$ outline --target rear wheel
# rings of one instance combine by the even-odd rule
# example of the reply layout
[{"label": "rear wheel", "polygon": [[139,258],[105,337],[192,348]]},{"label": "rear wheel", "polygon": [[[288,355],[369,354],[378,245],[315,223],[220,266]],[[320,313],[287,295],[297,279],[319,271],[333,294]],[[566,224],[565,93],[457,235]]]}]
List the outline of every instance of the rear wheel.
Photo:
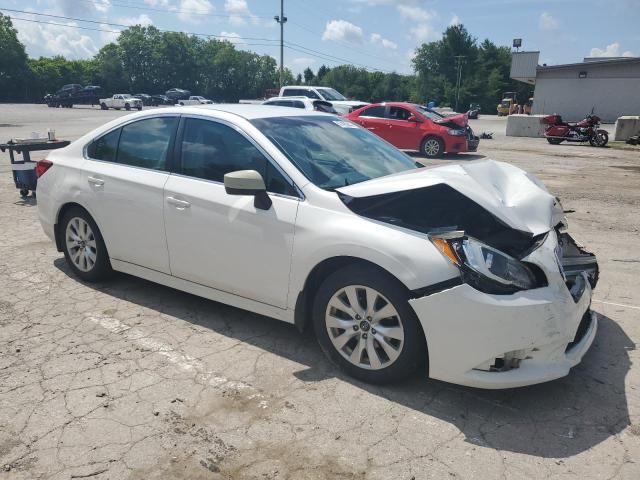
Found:
[{"label": "rear wheel", "polygon": [[409,304],[407,291],[397,280],[375,268],[369,266],[353,265],[334,272],[322,283],[316,295],[313,312],[314,329],[320,345],[327,356],[348,374],[363,381],[374,383],[384,383],[401,380],[413,374],[421,366],[426,365],[426,344],[418,319]]},{"label": "rear wheel", "polygon": [[141,111],[143,107],[142,106],[138,106],[137,109],[139,111]]},{"label": "rear wheel", "polygon": [[131,108],[129,103],[126,103],[125,106],[125,110],[129,111],[130,109]]},{"label": "rear wheel", "polygon": [[100,106],[102,110],[108,110],[108,108],[106,104],[105,103],[101,103]]},{"label": "rear wheel", "polygon": [[607,145],[608,141],[608,133],[603,131],[601,132],[596,132],[596,135],[589,140],[590,144],[593,146],[599,147],[603,147]]},{"label": "rear wheel", "polygon": [[444,145],[441,139],[434,137],[428,137],[423,140],[421,147],[421,152],[428,158],[435,158],[443,154],[444,150]]},{"label": "rear wheel", "polygon": [[91,216],[84,210],[80,208],[72,208],[65,213],[60,224],[60,233],[63,237],[62,240],[64,255],[67,263],[76,276],[85,281],[94,282],[107,278],[112,271],[106,247],[100,231]]},{"label": "rear wheel", "polygon": [[547,138],[548,143],[553,145],[557,145],[563,142],[564,141],[563,139],[555,138]]}]

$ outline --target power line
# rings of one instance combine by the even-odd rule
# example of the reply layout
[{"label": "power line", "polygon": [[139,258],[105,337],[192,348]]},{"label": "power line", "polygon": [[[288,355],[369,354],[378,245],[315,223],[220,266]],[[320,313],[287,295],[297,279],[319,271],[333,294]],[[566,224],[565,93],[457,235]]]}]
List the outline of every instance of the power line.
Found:
[{"label": "power line", "polygon": [[[386,73],[392,73],[391,71],[387,70],[370,67],[350,60],[325,53],[317,50],[311,49],[302,45],[292,42],[285,42],[285,46],[293,50],[313,56],[320,58],[319,55],[326,57],[330,61],[334,61],[335,64],[340,62],[354,65],[369,70],[378,71]],[[298,50],[300,49],[306,50],[307,51]]]},{"label": "power line", "polygon": [[[64,16],[58,15],[39,13],[2,7],[0,7],[0,10],[30,15],[41,16],[52,18],[76,21],[80,22],[120,27],[125,28],[131,27],[131,25],[122,24],[105,21],[101,21]],[[173,33],[184,33],[190,35],[221,38],[226,38],[263,41],[271,41],[275,42],[279,40],[273,39],[257,37],[244,37],[232,35],[221,35],[187,32],[180,32],[169,30],[158,29],[159,31]]]},{"label": "power line", "polygon": [[[62,27],[93,31],[99,32],[112,33],[121,33],[123,30],[112,30],[97,28],[53,22],[49,22],[41,20],[31,19],[22,18],[13,16],[8,17],[13,21],[21,21],[41,24],[58,26]],[[229,42],[235,44],[239,44],[247,46],[261,46],[276,47],[279,46],[275,44],[259,43],[237,42]],[[234,38],[240,38],[238,37],[231,37]],[[158,30],[162,32],[164,30]],[[167,32],[172,32],[170,31],[164,31]]]}]

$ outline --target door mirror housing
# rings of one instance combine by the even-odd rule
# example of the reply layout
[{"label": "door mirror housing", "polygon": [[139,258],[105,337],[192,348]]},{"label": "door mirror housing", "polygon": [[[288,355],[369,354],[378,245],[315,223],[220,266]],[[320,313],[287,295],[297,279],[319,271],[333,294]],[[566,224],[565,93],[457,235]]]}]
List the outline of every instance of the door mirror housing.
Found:
[{"label": "door mirror housing", "polygon": [[226,193],[230,195],[249,195],[254,196],[254,206],[259,209],[268,210],[273,203],[267,193],[265,183],[261,174],[255,170],[241,170],[228,173],[224,175],[224,184]]}]

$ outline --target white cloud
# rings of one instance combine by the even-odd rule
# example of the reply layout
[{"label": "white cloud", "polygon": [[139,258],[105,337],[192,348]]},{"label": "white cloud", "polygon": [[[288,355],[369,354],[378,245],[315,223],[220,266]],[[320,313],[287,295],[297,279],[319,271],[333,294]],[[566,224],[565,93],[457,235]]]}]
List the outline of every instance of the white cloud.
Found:
[{"label": "white cloud", "polygon": [[81,17],[84,16],[93,16],[96,12],[107,13],[111,6],[110,0],[97,0],[89,2],[81,2],[77,0],[58,0],[56,6],[61,10],[64,15],[69,16]]},{"label": "white cloud", "polygon": [[370,36],[370,42],[376,45],[378,45],[388,49],[394,50],[398,48],[398,45],[394,42],[383,37],[377,33],[372,33]]},{"label": "white cloud", "polygon": [[119,35],[119,32],[115,30],[113,26],[105,24],[100,24],[100,29],[103,30],[100,34],[100,37],[103,45],[106,44],[111,43],[116,41]]},{"label": "white cloud", "polygon": [[620,45],[617,41],[613,43],[608,45],[603,49],[594,47],[590,51],[590,57],[621,57],[619,56],[628,57],[632,57],[635,55],[630,51],[625,51],[622,53],[620,53]]},{"label": "white cloud", "polygon": [[322,36],[322,40],[327,40],[340,41],[342,40],[354,43],[362,43],[363,33],[361,28],[345,20],[333,20],[327,22],[325,30]]},{"label": "white cloud", "polygon": [[204,21],[206,17],[202,16],[213,12],[215,8],[209,0],[180,0],[178,8],[180,11],[177,16],[183,21],[194,22]]},{"label": "white cloud", "polygon": [[118,23],[131,26],[136,25],[148,26],[153,24],[153,20],[149,16],[145,14],[141,14],[136,17],[122,17],[118,19]]},{"label": "white cloud", "polygon": [[540,29],[545,30],[556,30],[559,26],[559,21],[547,12],[543,12],[540,16],[539,21],[539,25]]},{"label": "white cloud", "polygon": [[152,7],[168,7],[169,5],[169,0],[144,0],[144,3]]},{"label": "white cloud", "polygon": [[[60,25],[43,24],[23,22],[19,22],[18,35],[19,39],[25,44],[28,54],[33,57],[61,55],[70,59],[89,58],[96,54],[98,50],[92,38],[80,30],[75,28],[70,28]],[[77,26],[76,22],[65,22],[66,25]]]},{"label": "white cloud", "polygon": [[224,5],[225,11],[231,15],[229,20],[232,25],[239,26],[245,25],[247,18],[251,19],[252,23],[257,24],[257,19],[251,12],[246,1],[247,0],[226,0]]},{"label": "white cloud", "polygon": [[410,34],[411,32],[410,38],[418,40],[420,42],[424,42],[435,38],[436,35],[432,27],[428,24],[424,23],[425,24],[420,24],[410,29]]},{"label": "white cloud", "polygon": [[236,44],[241,41],[241,37],[238,33],[234,32],[229,32],[223,31],[219,33],[222,38],[219,39],[225,41]]},{"label": "white cloud", "polygon": [[433,12],[427,10],[416,6],[402,4],[398,4],[397,8],[401,16],[410,20],[417,22],[428,22],[435,16]]},{"label": "white cloud", "polygon": [[450,26],[460,25],[461,23],[460,18],[455,14],[454,13],[449,23],[449,27]]}]

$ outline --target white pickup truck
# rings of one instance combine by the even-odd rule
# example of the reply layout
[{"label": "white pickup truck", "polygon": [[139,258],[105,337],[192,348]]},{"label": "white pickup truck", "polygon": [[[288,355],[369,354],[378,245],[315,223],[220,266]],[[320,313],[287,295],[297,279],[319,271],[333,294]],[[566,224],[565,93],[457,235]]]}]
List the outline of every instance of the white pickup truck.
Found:
[{"label": "white pickup truck", "polygon": [[138,110],[142,110],[143,105],[142,100],[134,97],[129,94],[115,94],[109,98],[100,99],[99,102],[102,110],[106,110],[112,108],[119,110],[123,108],[127,110],[134,108]]},{"label": "white pickup truck", "polygon": [[185,100],[178,100],[177,104],[181,106],[185,106],[203,104],[210,104],[214,103],[212,101],[201,96],[190,96],[189,99]]}]

